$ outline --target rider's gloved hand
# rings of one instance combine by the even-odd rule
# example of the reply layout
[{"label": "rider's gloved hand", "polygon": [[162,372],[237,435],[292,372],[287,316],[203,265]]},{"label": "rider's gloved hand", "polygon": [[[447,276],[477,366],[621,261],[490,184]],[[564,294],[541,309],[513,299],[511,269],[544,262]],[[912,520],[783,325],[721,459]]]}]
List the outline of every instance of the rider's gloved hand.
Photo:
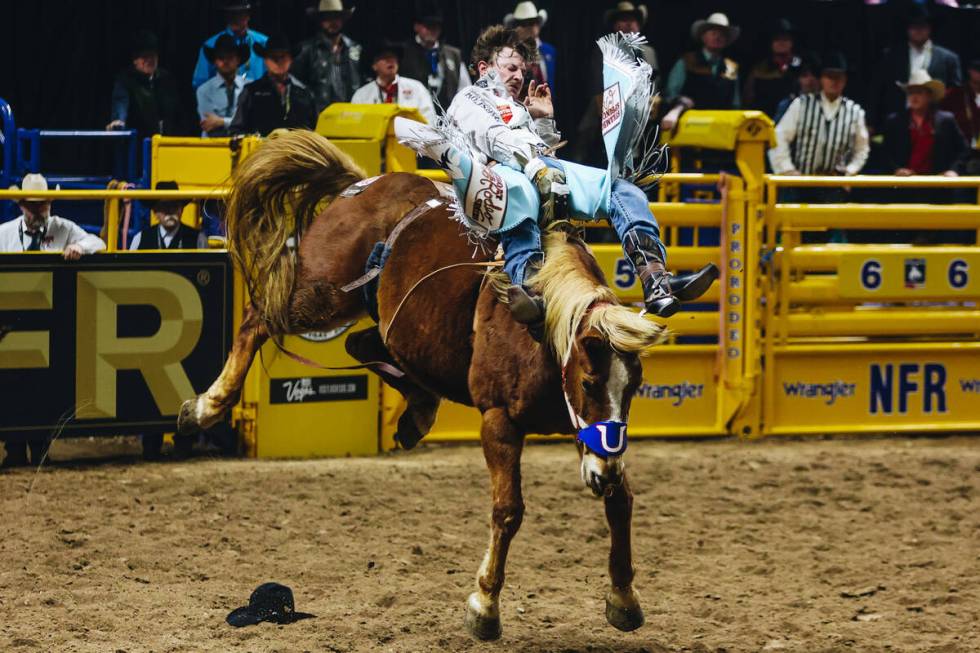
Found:
[{"label": "rider's gloved hand", "polygon": [[565,175],[561,170],[547,166],[540,158],[533,158],[524,167],[524,173],[534,184],[539,194],[541,205],[539,221],[543,224],[567,217],[567,210],[569,190],[566,184]]}]

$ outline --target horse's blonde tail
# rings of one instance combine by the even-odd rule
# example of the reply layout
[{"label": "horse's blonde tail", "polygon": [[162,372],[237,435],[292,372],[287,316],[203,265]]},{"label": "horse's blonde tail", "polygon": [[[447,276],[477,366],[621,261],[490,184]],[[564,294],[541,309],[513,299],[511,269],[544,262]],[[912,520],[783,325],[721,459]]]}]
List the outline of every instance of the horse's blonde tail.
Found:
[{"label": "horse's blonde tail", "polygon": [[295,237],[296,243],[323,207],[334,199],[341,191],[366,176],[353,160],[322,136],[310,131],[295,130],[270,137],[256,151],[239,165],[232,178],[232,189],[227,202],[226,221],[229,251],[241,270],[251,298],[272,335],[288,333],[290,325],[288,309],[295,281],[296,257],[289,247],[289,238]]}]

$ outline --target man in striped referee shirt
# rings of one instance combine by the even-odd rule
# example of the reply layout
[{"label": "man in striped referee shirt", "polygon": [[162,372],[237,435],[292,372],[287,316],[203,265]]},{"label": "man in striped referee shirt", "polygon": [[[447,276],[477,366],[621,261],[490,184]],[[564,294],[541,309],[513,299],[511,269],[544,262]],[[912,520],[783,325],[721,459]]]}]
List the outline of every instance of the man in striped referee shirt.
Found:
[{"label": "man in striped referee shirt", "polygon": [[[864,111],[857,103],[842,95],[847,82],[847,62],[841,53],[832,53],[824,59],[820,74],[820,92],[802,95],[793,101],[776,127],[777,145],[768,152],[774,173],[794,175],[854,175],[859,173],[866,163],[869,152],[869,137]],[[838,199],[834,194],[818,193],[824,201]]]}]

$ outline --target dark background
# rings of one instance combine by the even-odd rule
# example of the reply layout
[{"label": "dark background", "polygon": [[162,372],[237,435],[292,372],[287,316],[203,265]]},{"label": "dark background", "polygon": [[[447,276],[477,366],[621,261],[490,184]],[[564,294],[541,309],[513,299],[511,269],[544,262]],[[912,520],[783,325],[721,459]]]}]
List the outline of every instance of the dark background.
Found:
[{"label": "dark background", "polygon": [[[109,101],[114,75],[128,63],[128,37],[138,28],[149,27],[158,34],[161,44],[161,64],[181,80],[189,134],[195,134],[195,102],[189,81],[201,42],[224,27],[218,0],[3,0],[0,4],[0,46],[5,64],[0,71],[0,96],[13,106],[18,126],[57,129],[102,129],[109,120]],[[689,34],[690,23],[715,11],[724,11],[743,33],[728,53],[741,63],[743,72],[767,50],[765,31],[774,17],[787,16],[802,30],[804,47],[820,52],[832,47],[842,49],[861,70],[868,73],[882,48],[903,38],[903,16],[911,0],[893,0],[882,6],[865,6],[862,0],[648,0],[649,17],[644,31],[659,56],[663,80],[676,58],[692,44]],[[593,40],[604,32],[603,12],[615,2],[542,0],[536,4],[550,13],[541,37],[558,48],[556,107],[560,128],[571,138],[589,94],[583,83]],[[413,0],[360,0],[346,33],[363,44],[383,37],[401,39],[412,37]],[[516,0],[441,0],[445,15],[444,41],[462,47],[465,56],[481,27],[497,22],[516,5]],[[311,0],[264,0],[253,15],[252,27],[267,34],[282,29],[295,43],[314,34],[317,25],[305,14]],[[934,40],[967,57],[980,55],[980,10],[935,7]],[[78,170],[79,163],[105,159],[93,151],[78,152],[76,145],[73,151],[44,151],[44,171]],[[852,74],[847,94],[863,102],[865,74]]]}]

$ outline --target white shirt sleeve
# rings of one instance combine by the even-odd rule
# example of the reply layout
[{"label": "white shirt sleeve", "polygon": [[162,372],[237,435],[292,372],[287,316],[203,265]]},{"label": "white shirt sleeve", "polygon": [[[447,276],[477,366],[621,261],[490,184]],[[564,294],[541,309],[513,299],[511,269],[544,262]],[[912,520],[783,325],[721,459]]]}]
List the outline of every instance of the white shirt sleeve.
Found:
[{"label": "white shirt sleeve", "polygon": [[472,85],[472,82],[468,73],[466,65],[464,61],[460,66],[460,71],[459,80],[458,91]]},{"label": "white shirt sleeve", "polygon": [[436,112],[431,95],[425,86],[420,83],[418,83],[417,95],[419,99],[417,108],[427,123],[434,124],[436,120]]},{"label": "white shirt sleeve", "polygon": [[371,93],[372,89],[371,87],[377,84],[373,81],[370,82],[362,86],[355,91],[351,99],[351,103],[356,104],[374,104],[377,97],[377,93]]},{"label": "white shirt sleeve", "polygon": [[863,168],[867,161],[870,152],[869,137],[869,133],[867,128],[864,109],[860,109],[860,113],[859,120],[855,128],[853,153],[851,158],[846,167],[846,173],[848,176],[858,174]]},{"label": "white shirt sleeve", "polygon": [[768,151],[771,165],[775,174],[784,174],[796,170],[796,166],[791,159],[790,146],[795,139],[798,125],[801,100],[797,98],[792,101],[784,115],[776,126],[776,146]]},{"label": "white shirt sleeve", "polygon": [[206,234],[203,229],[199,231],[197,241],[197,249],[208,249],[209,247],[207,234]]},{"label": "white shirt sleeve", "polygon": [[141,241],[142,230],[135,235],[133,239],[130,243],[128,249],[131,250],[137,250]]},{"label": "white shirt sleeve", "polygon": [[537,150],[545,145],[538,135],[529,129],[511,129],[504,122],[499,113],[493,94],[476,86],[471,86],[456,95],[448,111],[448,115],[455,121],[460,129],[471,138],[477,149],[486,156],[516,170],[522,170],[523,166],[518,160],[517,154],[529,161],[537,156]]},{"label": "white shirt sleeve", "polygon": [[73,222],[68,221],[70,231],[68,239],[68,245],[75,244],[80,246],[84,254],[92,254],[106,249],[106,245],[99,237],[89,233]]}]

